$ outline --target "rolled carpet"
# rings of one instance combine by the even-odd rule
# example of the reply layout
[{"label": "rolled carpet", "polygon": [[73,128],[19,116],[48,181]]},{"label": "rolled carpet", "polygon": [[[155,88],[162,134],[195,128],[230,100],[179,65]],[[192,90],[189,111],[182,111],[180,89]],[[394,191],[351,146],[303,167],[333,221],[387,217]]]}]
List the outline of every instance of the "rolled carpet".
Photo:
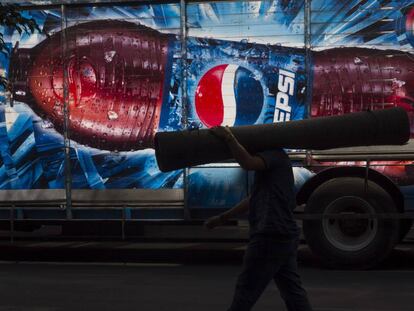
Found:
[{"label": "rolled carpet", "polygon": [[[382,145],[403,145],[410,139],[410,125],[408,115],[402,107],[382,110],[360,112],[338,116],[324,117],[279,123],[232,127],[231,131],[241,144],[251,153],[279,148],[298,149],[309,149],[320,150],[344,147]],[[216,137],[207,129],[172,132],[160,132],[155,135],[155,150],[157,162],[160,170],[165,172],[186,167],[232,159],[232,155],[226,144]]]}]

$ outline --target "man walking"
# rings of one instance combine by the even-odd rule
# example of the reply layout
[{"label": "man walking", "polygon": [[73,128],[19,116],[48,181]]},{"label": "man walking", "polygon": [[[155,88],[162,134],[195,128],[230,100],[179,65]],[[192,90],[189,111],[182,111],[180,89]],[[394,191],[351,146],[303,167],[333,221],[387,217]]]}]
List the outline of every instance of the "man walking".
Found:
[{"label": "man walking", "polygon": [[255,170],[255,179],[251,196],[245,199],[231,209],[206,221],[205,226],[210,229],[220,225],[229,219],[247,212],[250,226],[250,240],[244,258],[244,267],[238,279],[232,304],[228,311],[247,311],[251,309],[272,279],[274,280],[287,307],[288,311],[312,311],[311,305],[308,300],[306,292],[303,288],[297,270],[297,248],[299,236],[299,230],[293,218],[293,209],[295,205],[294,182],[291,163],[286,153],[281,148],[252,155],[239,143],[228,127],[212,127],[211,132],[225,142],[236,160],[244,170]]}]

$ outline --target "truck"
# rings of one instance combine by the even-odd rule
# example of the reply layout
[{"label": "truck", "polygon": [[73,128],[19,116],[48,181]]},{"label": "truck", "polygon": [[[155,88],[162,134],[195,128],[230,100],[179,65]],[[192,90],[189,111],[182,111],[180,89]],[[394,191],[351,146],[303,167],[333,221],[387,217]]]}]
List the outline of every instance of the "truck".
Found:
[{"label": "truck", "polygon": [[[413,127],[414,105],[413,0],[398,1],[376,0],[342,2],[338,0],[242,1],[24,1],[17,0],[21,14],[36,21],[42,32],[22,33],[2,25],[2,35],[11,53],[1,55],[1,73],[9,79],[11,88],[1,90],[0,224],[13,234],[17,230],[30,230],[45,224],[57,224],[79,232],[90,230],[90,223],[106,224],[117,220],[121,225],[122,238],[135,233],[127,223],[145,221],[196,222],[229,208],[249,194],[253,175],[230,162],[208,164],[165,173],[160,172],[155,161],[153,138],[157,131],[196,130],[221,125],[233,126],[282,122],[403,106]],[[297,195],[296,217],[303,225],[303,234],[311,250],[328,265],[353,268],[370,267],[385,259],[410,230],[414,216],[414,146],[412,140],[404,146],[381,146],[317,150],[287,150],[292,161]]]}]

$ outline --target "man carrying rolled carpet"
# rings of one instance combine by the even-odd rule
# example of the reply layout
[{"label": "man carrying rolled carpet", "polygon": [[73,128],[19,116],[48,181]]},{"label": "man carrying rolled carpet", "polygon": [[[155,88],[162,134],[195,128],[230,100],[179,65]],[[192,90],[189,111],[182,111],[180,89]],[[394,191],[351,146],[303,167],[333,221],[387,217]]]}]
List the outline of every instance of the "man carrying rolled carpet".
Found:
[{"label": "man carrying rolled carpet", "polygon": [[250,239],[245,253],[243,269],[238,279],[232,304],[228,311],[246,311],[251,309],[272,279],[274,280],[287,307],[288,311],[308,311],[313,310],[308,300],[306,292],[302,286],[297,270],[297,250],[299,235],[299,230],[293,218],[293,209],[295,205],[294,181],[291,163],[286,153],[281,149],[267,151],[252,155],[239,143],[228,127],[217,126],[211,129],[212,134],[223,140],[227,145],[236,160],[244,170],[255,170],[254,186],[251,195],[226,212],[208,219],[205,223],[206,228],[211,229],[222,224],[229,219],[248,212],[248,216],[250,227]]}]

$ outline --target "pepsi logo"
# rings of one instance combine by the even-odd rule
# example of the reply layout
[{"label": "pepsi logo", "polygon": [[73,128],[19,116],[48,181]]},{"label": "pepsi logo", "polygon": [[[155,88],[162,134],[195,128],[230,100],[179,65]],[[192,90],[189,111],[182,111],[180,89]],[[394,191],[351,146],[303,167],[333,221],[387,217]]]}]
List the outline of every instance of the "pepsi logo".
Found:
[{"label": "pepsi logo", "polygon": [[263,107],[264,99],[263,87],[258,79],[256,79],[252,71],[242,66],[231,64],[223,64],[212,68],[205,73],[200,80],[197,86],[195,94],[195,107],[197,115],[203,124],[207,127],[211,127],[220,125],[225,126],[234,126],[252,124],[256,122],[260,115]]}]

